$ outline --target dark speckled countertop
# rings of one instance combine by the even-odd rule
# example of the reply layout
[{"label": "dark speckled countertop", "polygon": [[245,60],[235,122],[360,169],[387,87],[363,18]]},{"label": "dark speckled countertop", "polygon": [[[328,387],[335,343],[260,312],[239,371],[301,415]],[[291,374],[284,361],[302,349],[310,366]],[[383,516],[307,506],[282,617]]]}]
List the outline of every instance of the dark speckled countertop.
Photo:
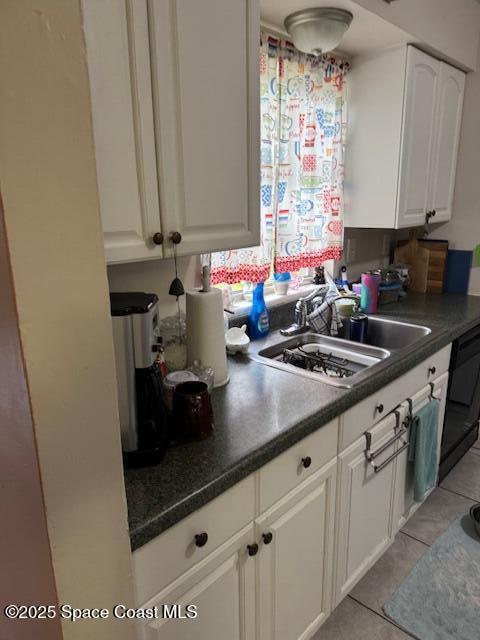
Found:
[{"label": "dark speckled countertop", "polygon": [[131,545],[134,551],[245,477],[312,432],[407,371],[480,322],[480,297],[449,295],[410,294],[403,302],[381,308],[381,316],[397,320],[430,326],[432,333],[400,353],[394,353],[373,370],[368,378],[352,389],[341,389],[267,366],[246,356],[229,358],[230,382],[225,387],[214,390],[212,395],[215,417],[215,431],[213,436],[203,441],[170,447],[162,463],[155,467],[125,471]]}]

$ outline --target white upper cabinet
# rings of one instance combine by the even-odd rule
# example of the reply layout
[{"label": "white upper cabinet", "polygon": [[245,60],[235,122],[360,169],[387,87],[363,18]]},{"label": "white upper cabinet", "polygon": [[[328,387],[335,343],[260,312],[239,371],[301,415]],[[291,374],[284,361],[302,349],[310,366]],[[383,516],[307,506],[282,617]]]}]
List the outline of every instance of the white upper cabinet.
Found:
[{"label": "white upper cabinet", "polygon": [[351,109],[346,161],[346,203],[345,212],[346,226],[357,227],[398,228],[424,225],[428,211],[434,215],[431,220],[437,222],[449,220],[451,215],[464,89],[465,73],[410,46],[397,48],[368,57],[355,59],[352,65],[349,96]]},{"label": "white upper cabinet", "polygon": [[182,234],[181,251],[185,253],[243,247],[258,243],[260,189],[259,184],[259,24],[258,4],[255,0],[174,0],[152,0],[149,5],[151,10],[151,50],[158,170],[163,224],[167,233],[174,230]]},{"label": "white upper cabinet", "polygon": [[442,222],[450,219],[452,214],[452,204],[455,182],[456,168],[462,116],[462,110],[465,81],[465,73],[449,65],[441,63],[437,96],[436,135],[432,159],[432,172],[430,200],[430,206],[435,213],[434,222]]},{"label": "white upper cabinet", "polygon": [[158,192],[155,164],[155,145],[151,97],[147,13],[142,2],[120,2],[116,0],[83,0],[83,14],[89,76],[98,186],[106,259],[110,263],[143,259],[147,257],[163,257],[162,246],[154,244],[153,235],[161,232]]},{"label": "white upper cabinet", "polygon": [[440,65],[439,61],[414,48],[408,47],[404,110],[403,133],[401,150],[400,183],[398,199],[397,226],[402,227],[416,226],[424,224],[429,200],[429,177],[431,170],[432,151],[435,122],[435,103]]},{"label": "white upper cabinet", "polygon": [[133,0],[83,0],[99,192],[107,261],[111,263],[145,259],[172,255],[171,233],[179,234],[178,255],[184,255],[259,244],[260,209],[259,172],[259,0]]}]

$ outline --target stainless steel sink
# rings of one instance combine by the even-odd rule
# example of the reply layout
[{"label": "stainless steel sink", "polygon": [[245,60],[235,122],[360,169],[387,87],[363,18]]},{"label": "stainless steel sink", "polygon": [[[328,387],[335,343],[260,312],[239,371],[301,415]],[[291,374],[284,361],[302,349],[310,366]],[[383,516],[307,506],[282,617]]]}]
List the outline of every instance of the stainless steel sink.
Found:
[{"label": "stainless steel sink", "polygon": [[[373,367],[377,370],[393,352],[400,357],[400,352],[430,334],[432,330],[425,326],[411,324],[369,315],[366,345],[339,337],[335,338],[316,334],[312,330],[296,336],[284,338],[278,334],[270,337],[267,345],[252,356],[254,360],[270,366],[342,388],[351,388],[368,377]],[[318,352],[331,358],[335,368],[339,362],[345,362],[345,368],[349,370],[347,376],[335,375],[331,377],[322,370],[322,359],[319,360],[319,365],[313,371],[298,364],[293,356],[291,360],[285,362],[284,350],[291,350],[295,353],[307,351],[314,355]]]},{"label": "stainless steel sink", "polygon": [[[267,365],[339,387],[351,388],[368,368],[387,358],[391,353],[386,349],[321,335],[311,332],[307,332],[302,334],[277,341],[259,350],[254,359]],[[286,349],[288,353],[307,355],[307,359],[312,358],[315,364],[315,370],[310,370],[285,361],[284,356]]]},{"label": "stainless steel sink", "polygon": [[369,316],[366,344],[389,350],[398,350],[408,346],[431,333],[431,329],[425,326],[411,324],[374,316]]}]

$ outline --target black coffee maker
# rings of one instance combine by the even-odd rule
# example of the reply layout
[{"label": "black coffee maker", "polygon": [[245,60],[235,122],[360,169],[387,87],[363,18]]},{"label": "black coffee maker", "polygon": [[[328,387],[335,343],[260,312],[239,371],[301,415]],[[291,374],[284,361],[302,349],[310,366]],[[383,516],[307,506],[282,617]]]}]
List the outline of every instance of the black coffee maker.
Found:
[{"label": "black coffee maker", "polygon": [[156,295],[142,292],[128,292],[126,293],[110,293],[110,299],[115,355],[123,458],[125,467],[137,467],[157,464],[163,457],[169,444],[169,432],[166,413],[162,395],[162,382],[159,368],[156,362],[160,341],[158,330],[158,299]]}]

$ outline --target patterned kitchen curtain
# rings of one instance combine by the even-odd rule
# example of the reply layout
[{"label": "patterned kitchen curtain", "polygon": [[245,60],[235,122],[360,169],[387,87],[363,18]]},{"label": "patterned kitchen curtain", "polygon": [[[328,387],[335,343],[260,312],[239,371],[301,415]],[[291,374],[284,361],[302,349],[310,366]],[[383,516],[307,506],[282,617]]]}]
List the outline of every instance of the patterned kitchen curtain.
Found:
[{"label": "patterned kitchen curtain", "polygon": [[348,63],[328,56],[315,57],[301,53],[289,43],[264,33],[262,40],[260,59],[261,139],[261,246],[215,253],[212,257],[212,279],[214,283],[234,283],[243,280],[254,282],[266,280],[273,269],[277,272],[294,271],[304,267],[314,267],[329,259],[341,259],[343,245],[343,213],[344,149],[346,122],[345,77],[349,67]]}]

